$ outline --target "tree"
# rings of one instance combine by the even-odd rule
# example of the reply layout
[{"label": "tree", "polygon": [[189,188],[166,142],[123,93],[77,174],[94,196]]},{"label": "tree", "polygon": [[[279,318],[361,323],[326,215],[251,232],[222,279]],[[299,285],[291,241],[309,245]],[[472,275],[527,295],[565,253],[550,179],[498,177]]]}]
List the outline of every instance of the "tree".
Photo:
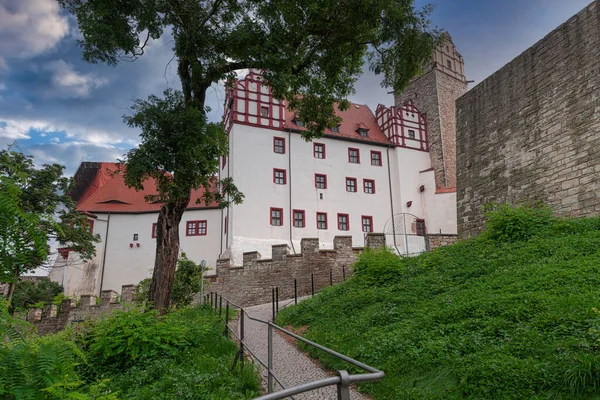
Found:
[{"label": "tree", "polygon": [[40,266],[47,259],[49,239],[55,239],[62,245],[68,245],[74,250],[80,253],[83,259],[88,259],[95,255],[95,243],[99,241],[99,237],[91,232],[87,217],[76,210],[76,205],[68,195],[72,187],[72,180],[62,176],[64,167],[58,164],[46,165],[39,169],[34,168],[32,157],[9,149],[0,151],[0,282],[10,282],[7,299],[10,300],[14,291],[15,283],[19,276]]},{"label": "tree", "polygon": [[285,99],[308,129],[302,135],[308,140],[322,135],[327,127],[340,123],[333,110],[336,101],[342,110],[349,106],[348,98],[365,59],[374,73],[383,74],[382,84],[401,91],[430,56],[439,34],[429,30],[427,18],[432,7],[415,10],[412,0],[148,0],[58,0],[61,6],[76,16],[83,37],[80,41],[84,60],[115,65],[122,59],[135,59],[143,54],[148,41],[171,31],[182,91],[166,91],[164,99],[152,96],[146,101],[137,100],[133,107],[134,115],[126,118],[127,123],[142,128],[142,145],[128,153],[124,180],[133,187],[141,188],[145,180],[155,177],[159,200],[164,201],[158,217],[156,257],[150,299],[161,312],[168,308],[179,246],[178,225],[190,198],[190,191],[202,185],[208,188],[207,200],[214,196],[224,204],[243,200],[231,181],[216,182],[219,157],[226,152],[226,134],[220,125],[206,123],[206,90],[214,83],[233,80],[238,69],[253,68],[262,70],[265,82],[270,85],[276,98]]}]

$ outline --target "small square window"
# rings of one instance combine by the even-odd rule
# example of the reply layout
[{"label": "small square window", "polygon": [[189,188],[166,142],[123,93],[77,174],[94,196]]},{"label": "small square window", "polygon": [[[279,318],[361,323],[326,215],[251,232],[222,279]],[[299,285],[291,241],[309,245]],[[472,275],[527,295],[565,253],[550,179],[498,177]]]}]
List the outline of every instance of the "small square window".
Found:
[{"label": "small square window", "polygon": [[357,130],[360,136],[363,137],[368,137],[368,129],[362,128],[360,128]]},{"label": "small square window", "polygon": [[295,210],[293,211],[294,221],[294,227],[300,228],[304,228],[305,226],[305,211],[303,210]]},{"label": "small square window", "polygon": [[371,151],[371,165],[376,166],[380,166],[382,165],[381,160],[382,156],[381,152],[375,151]]},{"label": "small square window", "polygon": [[346,186],[347,192],[356,192],[357,190],[357,182],[356,178],[346,178]]},{"label": "small square window", "polygon": [[133,241],[138,241],[138,234],[136,233],[137,234],[133,234]]},{"label": "small square window", "polygon": [[285,138],[278,137],[274,137],[273,149],[275,153],[281,154],[285,154]]},{"label": "small square window", "polygon": [[338,230],[344,231],[348,231],[349,229],[349,215],[347,214],[338,214]]},{"label": "small square window", "polygon": [[326,189],[327,187],[327,179],[326,175],[319,174],[315,174],[315,187],[318,189]]},{"label": "small square window", "polygon": [[304,123],[303,121],[299,119],[295,119],[294,121],[297,127],[304,127]]},{"label": "small square window", "polygon": [[268,118],[269,116],[269,108],[265,106],[261,106],[261,117]]},{"label": "small square window", "polygon": [[348,159],[350,163],[360,163],[359,149],[351,148],[349,148],[348,151]]},{"label": "small square window", "polygon": [[373,231],[373,226],[372,217],[370,216],[362,216],[362,231],[367,233]]},{"label": "small square window", "polygon": [[151,236],[152,238],[156,238],[157,227],[157,223],[153,223],[152,225]]},{"label": "small square window", "polygon": [[286,184],[286,170],[280,169],[273,169],[273,181],[275,184],[284,185]]},{"label": "small square window", "polygon": [[270,213],[271,217],[270,218],[272,227],[273,226],[282,226],[283,224],[283,209],[279,208],[271,208]]},{"label": "small square window", "polygon": [[186,236],[205,236],[207,233],[207,223],[204,219],[204,221],[188,221],[186,225]]},{"label": "small square window", "polygon": [[408,129],[408,137],[412,139],[415,139],[415,131],[411,129]]},{"label": "small square window", "polygon": [[326,155],[325,150],[325,145],[323,144],[318,143],[314,143],[314,157],[320,159],[325,159]]},{"label": "small square window", "polygon": [[331,132],[334,133],[339,133],[339,126],[334,126],[330,127]]},{"label": "small square window", "polygon": [[364,192],[370,194],[374,194],[375,192],[375,184],[374,180],[366,179],[365,178],[363,182],[364,184]]},{"label": "small square window", "polygon": [[327,214],[325,213],[317,213],[317,229],[327,229]]}]

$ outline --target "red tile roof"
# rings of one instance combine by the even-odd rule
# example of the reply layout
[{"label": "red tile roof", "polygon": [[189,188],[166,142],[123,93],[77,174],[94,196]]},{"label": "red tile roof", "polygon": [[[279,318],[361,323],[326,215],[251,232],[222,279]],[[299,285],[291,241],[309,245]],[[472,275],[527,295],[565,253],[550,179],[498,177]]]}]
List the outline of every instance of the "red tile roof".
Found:
[{"label": "red tile roof", "polygon": [[[118,169],[118,165],[114,163],[103,162],[98,164],[98,170],[92,180],[88,182],[83,194],[77,204],[77,209],[84,212],[99,213],[105,212],[126,213],[158,212],[163,203],[149,203],[145,201],[145,196],[156,194],[155,185],[152,179],[145,182],[143,190],[138,191],[125,185],[122,173],[115,173]],[[200,204],[196,204],[196,200],[201,198],[205,191],[203,188],[192,192],[192,197],[187,209],[211,208],[218,207],[218,203],[214,202],[206,206],[203,200]]]},{"label": "red tile roof", "polygon": [[[333,132],[326,128],[325,135],[331,137],[335,137],[343,139],[349,139],[371,143],[392,144],[381,130],[377,123],[374,115],[367,105],[351,103],[349,109],[344,111],[339,110],[337,104],[335,106],[336,114],[344,120],[339,127],[339,132]],[[295,117],[295,113],[286,109],[285,116],[285,127],[301,131],[306,129],[297,126],[294,121]],[[368,129],[368,137],[361,136],[357,131],[358,127]]]}]

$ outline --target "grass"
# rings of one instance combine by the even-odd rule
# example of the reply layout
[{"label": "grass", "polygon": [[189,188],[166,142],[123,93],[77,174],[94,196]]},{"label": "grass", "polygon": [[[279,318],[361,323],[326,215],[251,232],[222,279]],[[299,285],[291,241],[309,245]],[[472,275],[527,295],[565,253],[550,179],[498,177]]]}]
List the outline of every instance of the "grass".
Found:
[{"label": "grass", "polygon": [[[503,206],[487,215],[490,227],[479,237],[415,257],[401,259],[383,250],[365,252],[355,266],[355,276],[345,283],[325,290],[313,298],[281,311],[277,323],[309,327],[306,337],[385,371],[384,381],[360,385],[359,389],[378,399],[600,399],[600,355],[598,348],[600,337],[600,318],[594,307],[600,306],[600,219],[558,220],[543,210]],[[328,368],[357,371],[336,359],[313,352]]]}]

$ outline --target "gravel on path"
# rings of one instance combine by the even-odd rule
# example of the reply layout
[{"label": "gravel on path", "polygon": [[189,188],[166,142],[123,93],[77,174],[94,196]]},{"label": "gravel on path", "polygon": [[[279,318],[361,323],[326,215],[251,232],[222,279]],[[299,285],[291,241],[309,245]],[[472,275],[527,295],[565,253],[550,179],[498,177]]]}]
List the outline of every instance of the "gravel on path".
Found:
[{"label": "gravel on path", "polygon": [[[324,370],[315,363],[315,361],[298,349],[295,345],[290,343],[274,331],[273,338],[273,368],[275,375],[286,388],[332,376],[332,373]],[[267,330],[268,325],[245,318],[245,341],[250,350],[266,364],[267,360]],[[337,389],[334,385],[293,396],[298,400],[333,400],[337,399]],[[272,317],[272,303],[245,308],[246,312],[253,317],[269,321]],[[266,393],[267,383],[267,370],[257,363],[261,371],[262,383]],[[370,398],[351,389],[351,399],[368,399]],[[281,390],[281,386],[274,382],[275,391]]]}]

